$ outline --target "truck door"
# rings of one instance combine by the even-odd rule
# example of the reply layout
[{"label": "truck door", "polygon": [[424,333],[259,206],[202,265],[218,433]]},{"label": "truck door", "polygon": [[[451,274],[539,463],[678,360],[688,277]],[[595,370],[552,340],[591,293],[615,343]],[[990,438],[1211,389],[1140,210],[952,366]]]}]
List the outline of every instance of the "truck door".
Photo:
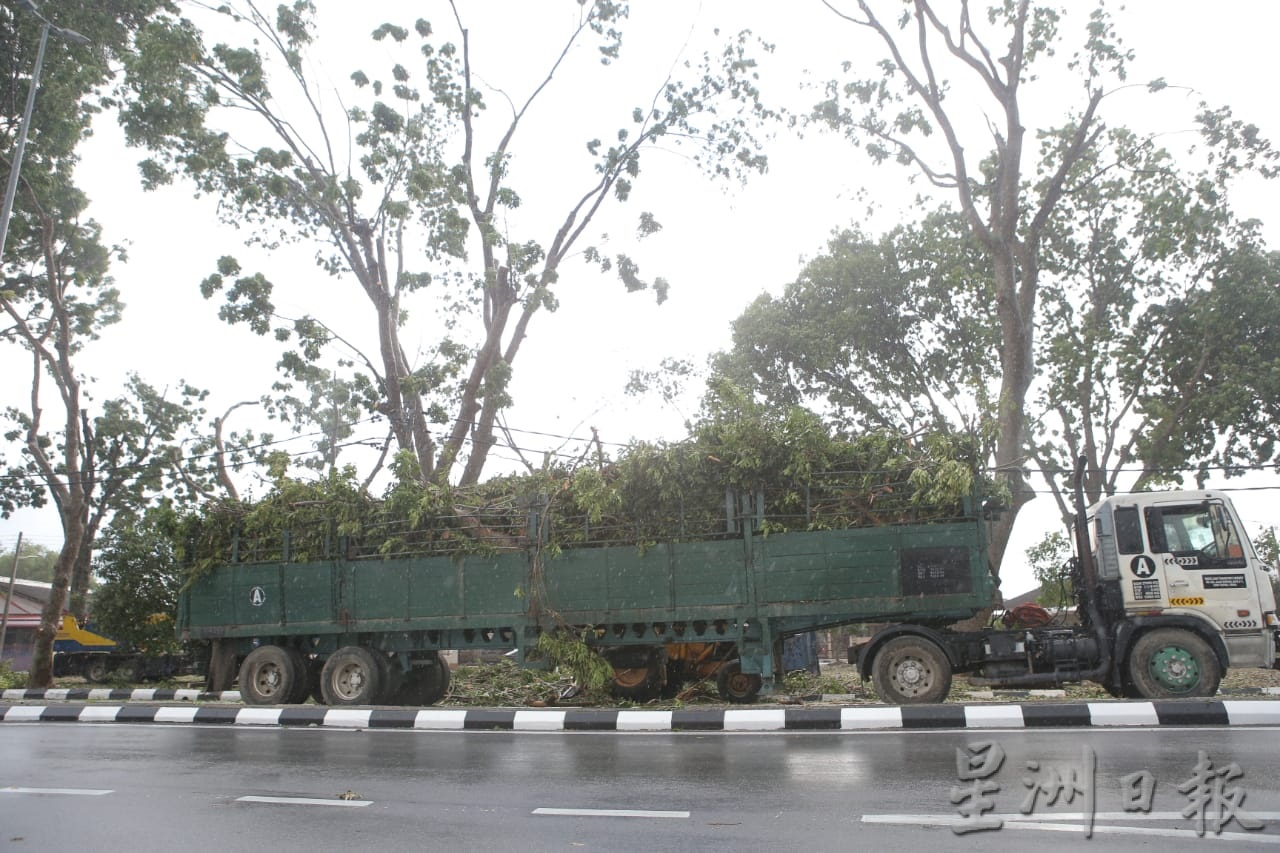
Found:
[{"label": "truck door", "polygon": [[1150,552],[1167,584],[1170,606],[1201,607],[1222,615],[1215,620],[1221,624],[1234,617],[1238,605],[1247,608],[1249,600],[1255,600],[1244,550],[1239,534],[1222,504],[1213,501],[1182,505],[1157,504],[1144,509]]}]

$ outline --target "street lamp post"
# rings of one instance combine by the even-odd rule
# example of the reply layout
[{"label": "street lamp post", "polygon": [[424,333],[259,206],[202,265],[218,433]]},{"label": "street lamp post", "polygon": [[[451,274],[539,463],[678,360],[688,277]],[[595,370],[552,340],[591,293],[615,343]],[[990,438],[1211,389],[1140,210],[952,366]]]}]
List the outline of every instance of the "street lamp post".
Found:
[{"label": "street lamp post", "polygon": [[0,259],[2,259],[7,239],[7,233],[13,205],[15,199],[21,163],[24,151],[48,37],[51,32],[61,39],[70,43],[85,45],[90,44],[90,40],[78,32],[55,26],[40,14],[32,0],[20,0],[19,7],[38,18],[43,24],[41,36],[22,119],[20,125],[2,208],[0,212]]}]

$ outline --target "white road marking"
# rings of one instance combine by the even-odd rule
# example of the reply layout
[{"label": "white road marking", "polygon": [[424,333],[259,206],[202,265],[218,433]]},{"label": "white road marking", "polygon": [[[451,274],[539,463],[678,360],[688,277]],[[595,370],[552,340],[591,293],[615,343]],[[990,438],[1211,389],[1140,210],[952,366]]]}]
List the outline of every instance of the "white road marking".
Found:
[{"label": "white road marking", "polygon": [[122,709],[123,706],[117,705],[106,706],[92,705],[87,705],[82,708],[78,718],[78,722],[114,722],[118,714]]},{"label": "white road marking", "polygon": [[768,709],[734,710],[730,709],[723,712],[723,730],[728,731],[765,731],[782,730],[786,728],[785,709]]},{"label": "white road marking", "polygon": [[235,721],[236,725],[278,725],[282,711],[280,708],[245,707],[238,711]]},{"label": "white road marking", "polygon": [[108,789],[49,788],[41,788],[9,786],[0,789],[0,793],[37,794],[54,795],[87,796],[101,796],[113,793],[113,791]]},{"label": "white road marking", "polygon": [[612,809],[574,809],[552,808],[537,808],[532,811],[532,815],[561,816],[587,816],[620,817],[671,818],[690,818],[690,811],[663,811]]},{"label": "white road marking", "polygon": [[460,730],[464,728],[467,711],[463,709],[425,709],[418,711],[415,717],[414,727],[418,729],[456,729]]},{"label": "white road marking", "polygon": [[314,805],[348,807],[363,807],[371,805],[373,801],[365,800],[350,800],[319,798],[293,797],[243,796],[236,799],[236,802],[296,805]]},{"label": "white road marking", "polygon": [[672,711],[646,711],[620,710],[617,715],[615,726],[617,731],[639,731],[654,730],[667,731],[671,729]]},{"label": "white road marking", "polygon": [[1152,702],[1130,702],[1116,703],[1092,702],[1087,704],[1090,714],[1092,726],[1159,726],[1160,722]]},{"label": "white road marking", "polygon": [[4,722],[39,721],[42,713],[46,710],[46,706],[41,705],[33,706],[20,705],[9,707],[5,713]]},{"label": "white road marking", "polygon": [[323,725],[327,727],[339,727],[368,728],[372,710],[368,709],[346,708],[329,708],[325,714]]},{"label": "white road marking", "polygon": [[841,728],[846,730],[853,729],[874,729],[891,728],[898,729],[902,727],[902,719],[901,708],[896,706],[866,706],[868,707],[841,708]]},{"label": "white road marking", "polygon": [[199,708],[195,707],[162,707],[157,709],[153,720],[158,723],[193,723]]},{"label": "white road marking", "polygon": [[512,729],[522,731],[563,731],[566,711],[524,710],[516,710],[514,717]]},{"label": "white road marking", "polygon": [[994,728],[1024,727],[1025,723],[1021,705],[974,705],[965,707],[966,727],[971,728]]}]

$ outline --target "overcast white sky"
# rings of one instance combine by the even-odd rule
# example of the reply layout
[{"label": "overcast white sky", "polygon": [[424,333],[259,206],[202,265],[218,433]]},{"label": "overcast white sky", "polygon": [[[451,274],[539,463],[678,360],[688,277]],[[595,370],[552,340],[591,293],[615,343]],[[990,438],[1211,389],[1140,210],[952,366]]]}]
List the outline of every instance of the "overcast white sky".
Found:
[{"label": "overcast white sky", "polygon": [[[834,229],[857,223],[875,234],[914,214],[915,187],[904,170],[877,168],[846,142],[811,134],[803,140],[781,137],[771,149],[771,172],[743,187],[707,182],[679,155],[648,154],[633,199],[597,222],[611,236],[609,251],[628,251],[640,262],[643,277],[663,276],[671,282],[670,300],[659,308],[650,294],[626,295],[618,282],[571,258],[562,270],[561,311],[536,318],[515,369],[513,425],[528,431],[586,437],[594,425],[606,441],[680,438],[694,399],[677,410],[622,395],[630,371],[654,368],[665,355],[698,361],[729,343],[729,324],[761,291],[779,292]],[[242,248],[236,231],[216,224],[210,200],[193,200],[186,184],[144,195],[134,181],[137,152],[124,150],[115,127],[104,121],[84,152],[83,181],[108,240],[129,245],[129,261],[113,270],[127,308],[122,322],[80,359],[81,368],[100,379],[104,394],[133,369],[155,386],[176,385],[180,379],[211,389],[210,412],[269,392],[277,347],[216,319],[217,303],[202,301],[197,286],[221,254],[234,254],[275,281],[282,313],[318,313],[341,288],[313,265],[309,249],[263,257]],[[526,202],[525,219],[511,224],[521,238],[546,240],[590,179],[581,146],[594,135],[608,140],[679,59],[721,44],[712,28],[728,33],[747,27],[778,46],[765,85],[800,110],[820,97],[800,86],[838,76],[842,59],[868,70],[880,54],[869,33],[841,22],[816,0],[779,3],[762,0],[644,0],[634,3],[619,64],[604,70],[587,54],[554,81],[558,95],[516,141],[513,177]],[[1170,134],[1167,145],[1176,149],[1197,101],[1224,103],[1280,140],[1273,85],[1279,73],[1274,43],[1280,5],[1268,0],[1135,0],[1112,8],[1126,43],[1137,52],[1130,80],[1163,77],[1196,93],[1169,92],[1157,101],[1135,91],[1104,101],[1108,121]],[[546,68],[578,7],[564,2],[464,2],[460,4],[483,82],[521,100],[532,84],[530,70]],[[406,25],[421,16],[452,32],[447,6],[439,0],[352,5],[321,0],[315,72],[341,87],[354,67],[380,71],[386,64],[368,50],[366,34],[384,20]],[[1047,496],[1023,514],[1004,570],[1006,594],[1032,587],[1030,572],[1017,568],[1022,551],[1058,522]],[[49,511],[0,520],[0,548],[11,548],[20,530],[27,540],[55,548],[61,540],[55,515]],[[1060,119],[1081,97],[1050,82],[1024,95],[1029,128]],[[1242,186],[1233,201],[1238,210],[1268,222],[1271,246],[1280,245],[1275,187]],[[1237,493],[1250,531],[1275,521],[1276,491]],[[640,244],[632,236],[641,210],[654,212],[665,230]],[[408,341],[436,339],[429,317],[415,315]],[[0,354],[7,373],[24,377],[26,359],[11,350]],[[1063,55],[1078,44],[1079,17],[1064,20]],[[561,442],[529,434],[529,449],[553,449]],[[1251,485],[1280,487],[1280,477],[1252,477]],[[862,188],[879,211],[868,218]],[[499,100],[491,96],[491,123],[499,118]]]}]

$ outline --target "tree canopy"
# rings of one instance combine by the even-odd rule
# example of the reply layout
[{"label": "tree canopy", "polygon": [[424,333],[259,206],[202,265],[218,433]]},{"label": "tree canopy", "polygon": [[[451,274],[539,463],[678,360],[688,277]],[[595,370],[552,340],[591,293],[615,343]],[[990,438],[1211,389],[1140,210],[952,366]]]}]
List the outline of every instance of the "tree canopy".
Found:
[{"label": "tree canopy", "polygon": [[[1253,330],[1241,328],[1248,343],[1218,345],[1232,305],[1231,286],[1267,301],[1264,251],[1251,224],[1236,222],[1225,202],[1230,181],[1245,169],[1272,175],[1276,155],[1254,127],[1203,103],[1195,117],[1202,147],[1188,165],[1178,163],[1149,138],[1103,121],[1106,98],[1124,88],[1130,56],[1102,6],[1090,13],[1067,69],[1079,79],[1079,103],[1068,106],[1058,126],[1025,128],[1022,107],[1066,37],[1060,10],[1023,0],[992,8],[986,20],[924,0],[913,0],[897,18],[872,0],[827,4],[837,18],[868,34],[883,52],[879,77],[832,80],[812,117],[862,147],[874,163],[900,163],[942,195],[925,216],[878,239],[853,231],[838,234],[781,298],[761,297],[735,324],[734,349],[715,360],[714,369],[779,402],[811,401],[840,422],[943,428],[971,434],[989,451],[989,466],[1008,478],[1012,504],[993,532],[992,558],[998,565],[1020,507],[1034,495],[1025,470],[1036,462],[1057,490],[1069,455],[1090,457],[1089,495],[1096,497],[1134,463],[1148,466],[1141,483],[1160,471],[1240,460],[1267,461],[1274,452],[1260,428],[1271,416],[1230,409],[1206,387],[1232,375],[1242,380],[1225,398],[1253,399],[1267,388],[1260,372],[1231,368],[1242,352],[1267,353]],[[1184,334],[1206,343],[1188,355]],[[1147,87],[1154,95],[1166,86],[1157,80]]]},{"label": "tree canopy", "polygon": [[0,459],[6,473],[0,508],[7,515],[20,505],[42,506],[48,497],[57,509],[64,538],[51,578],[52,588],[36,638],[31,683],[46,687],[52,680],[52,643],[65,606],[83,617],[89,585],[92,543],[100,526],[113,512],[148,502],[159,487],[180,432],[201,416],[200,391],[184,384],[174,392],[153,388],[137,375],[126,379],[121,395],[97,401],[90,391],[95,380],[80,364],[86,346],[121,316],[120,291],[109,274],[110,262],[123,251],[103,244],[100,225],[84,215],[89,201],[74,180],[79,148],[96,113],[115,104],[108,87],[122,57],[130,53],[138,26],[170,5],[146,0],[117,0],[101,4],[50,3],[42,12],[32,6],[0,19],[0,35],[9,69],[3,77],[3,150],[12,171],[25,96],[35,82],[35,57],[50,14],[58,26],[84,35],[90,46],[48,40],[46,64],[41,68],[39,104],[29,121],[29,153],[23,160],[4,258],[0,305],[6,322],[0,330],[0,340],[13,347],[29,390],[24,402],[5,409],[5,437],[19,457]]},{"label": "tree canopy", "polygon": [[[157,21],[142,33],[138,56],[127,63],[132,94],[123,114],[129,140],[151,152],[142,167],[145,183],[155,187],[184,176],[202,193],[217,194],[223,218],[247,229],[249,243],[270,247],[298,241],[315,247],[319,268],[345,290],[341,312],[288,317],[277,309],[277,284],[227,255],[201,285],[205,296],[223,298],[220,317],[286,343],[273,411],[282,418],[312,424],[318,398],[331,400],[326,417],[373,419],[389,425],[384,452],[410,451],[424,481],[477,483],[509,405],[508,382],[535,315],[557,309],[564,261],[575,253],[618,276],[627,291],[649,290],[662,302],[669,286],[662,278],[645,279],[627,252],[605,253],[588,230],[602,207],[627,201],[653,146],[682,147],[710,174],[742,176],[765,166],[755,123],[768,115],[755,90],[754,42],[745,35],[730,40],[722,53],[686,62],[679,77],[655,81],[647,103],[608,106],[618,125],[603,124],[586,140],[537,115],[554,86],[584,86],[619,60],[628,4],[599,1],[575,4],[577,18],[539,58],[531,58],[515,91],[500,89],[473,60],[473,48],[485,35],[466,26],[458,4],[448,3],[443,21],[377,25],[371,36],[391,62],[383,70],[352,69],[349,86],[336,91],[343,111],[328,110],[329,94],[308,72],[318,10],[308,1],[280,7],[273,17],[253,3],[218,8],[222,21]],[[579,151],[578,170],[557,178],[550,194],[565,200],[556,218],[528,221],[517,174],[530,183],[530,171],[520,157],[526,140],[545,149]],[[662,227],[651,213],[638,214],[638,238]],[[318,285],[301,275],[291,286],[309,291]],[[583,46],[592,48],[594,68],[581,62]],[[368,312],[357,316],[352,294],[358,294]],[[404,340],[409,329],[422,343]]]}]

